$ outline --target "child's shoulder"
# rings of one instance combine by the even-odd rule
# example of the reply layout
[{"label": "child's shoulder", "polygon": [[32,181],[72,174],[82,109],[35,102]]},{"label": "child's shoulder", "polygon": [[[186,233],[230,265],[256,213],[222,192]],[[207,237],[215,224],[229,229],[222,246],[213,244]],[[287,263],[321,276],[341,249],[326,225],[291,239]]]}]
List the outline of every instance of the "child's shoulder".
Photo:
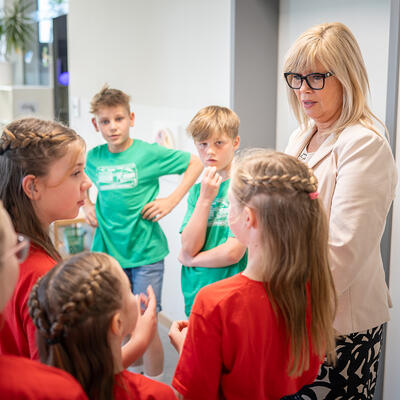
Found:
[{"label": "child's shoulder", "polygon": [[248,279],[243,276],[243,275],[239,273],[231,277],[226,278],[203,287],[199,292],[197,296],[200,300],[204,300],[208,302],[213,302],[214,307],[219,303],[225,301],[234,295],[238,294],[243,289],[247,287],[249,283]]},{"label": "child's shoulder", "polygon": [[[87,398],[80,386],[71,375],[58,368],[51,367],[35,361],[22,357],[18,357],[10,355],[4,355],[0,357],[0,391],[8,398],[19,398],[42,399],[46,398],[69,399],[85,399]],[[24,380],[18,380],[18,371],[24,371]]]},{"label": "child's shoulder", "polygon": [[108,152],[108,144],[106,143],[104,144],[98,145],[89,150],[87,154],[87,157],[96,157],[100,156],[106,152]]},{"label": "child's shoulder", "polygon": [[251,304],[262,304],[266,307],[270,307],[267,293],[265,289],[264,283],[250,279],[241,273],[239,273],[233,276],[203,287],[197,294],[192,310],[195,314],[207,318],[217,314],[220,316],[229,316],[232,310],[240,311],[243,307],[251,308]]},{"label": "child's shoulder", "polygon": [[116,375],[116,381],[123,381],[123,385],[114,385],[114,392],[116,399],[120,387],[121,388],[127,388],[131,395],[135,394],[137,397],[140,393],[140,398],[148,398],[147,396],[158,398],[169,399],[176,399],[172,389],[168,385],[151,379],[139,374],[132,373],[124,369],[120,374]]}]

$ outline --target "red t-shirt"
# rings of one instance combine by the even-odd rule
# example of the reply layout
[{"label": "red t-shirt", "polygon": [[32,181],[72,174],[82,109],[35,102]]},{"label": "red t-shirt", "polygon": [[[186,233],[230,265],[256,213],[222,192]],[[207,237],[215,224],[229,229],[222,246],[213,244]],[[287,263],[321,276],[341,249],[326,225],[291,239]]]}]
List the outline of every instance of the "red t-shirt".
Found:
[{"label": "red t-shirt", "polygon": [[0,355],[0,399],[31,400],[39,399],[42,400],[87,400],[87,396],[77,381],[65,371],[44,365],[36,361],[10,355]]},{"label": "red t-shirt", "polygon": [[301,387],[314,381],[322,361],[317,355],[310,353],[310,368],[299,377],[288,377],[287,370],[289,355],[289,346],[283,322],[279,324],[269,300],[263,283],[252,280],[241,274],[237,275],[204,287],[198,294],[190,315],[187,335],[172,383],[175,389],[187,398],[194,399],[230,399],[275,400],[287,395],[296,393]]},{"label": "red t-shirt", "polygon": [[139,374],[135,374],[125,370],[115,376],[114,393],[114,400],[126,400],[130,399],[141,400],[176,400],[176,397],[172,389],[164,383],[158,382]]},{"label": "red t-shirt", "polygon": [[27,259],[20,266],[19,278],[13,295],[6,306],[2,314],[3,324],[0,333],[0,354],[10,354],[22,356],[33,359],[39,359],[35,335],[36,329],[30,316],[27,304],[31,290],[37,279],[47,273],[56,263],[44,250],[32,244]]}]

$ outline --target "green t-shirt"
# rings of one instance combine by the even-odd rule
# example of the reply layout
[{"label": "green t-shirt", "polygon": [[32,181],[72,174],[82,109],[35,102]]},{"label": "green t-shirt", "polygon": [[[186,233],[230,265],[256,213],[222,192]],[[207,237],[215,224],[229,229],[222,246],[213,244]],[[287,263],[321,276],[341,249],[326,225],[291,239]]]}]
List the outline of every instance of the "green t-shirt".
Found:
[{"label": "green t-shirt", "polygon": [[[247,261],[247,251],[238,263],[224,267],[216,268],[192,267],[182,266],[181,282],[185,305],[185,312],[188,317],[194,300],[198,291],[204,286],[229,277],[241,272],[246,267]],[[213,201],[210,208],[206,232],[206,237],[204,245],[201,251],[209,250],[218,246],[226,242],[229,237],[234,237],[228,225],[228,210],[229,204],[227,194],[230,180],[229,179],[221,183],[218,194]],[[201,184],[199,182],[190,189],[188,197],[188,208],[181,227],[180,232],[182,232],[192,215],[200,193]]]},{"label": "green t-shirt", "polygon": [[153,222],[143,219],[140,213],[144,206],[156,198],[159,191],[159,176],[182,173],[187,169],[190,159],[190,153],[168,149],[157,144],[150,144],[135,138],[132,145],[124,151],[119,153],[111,153],[106,144],[95,147],[87,154],[86,173],[98,189],[96,204],[96,213],[98,224],[93,241],[92,250],[108,253],[116,258],[123,268],[129,268],[154,263],[163,259],[169,253],[167,240],[158,222]]}]

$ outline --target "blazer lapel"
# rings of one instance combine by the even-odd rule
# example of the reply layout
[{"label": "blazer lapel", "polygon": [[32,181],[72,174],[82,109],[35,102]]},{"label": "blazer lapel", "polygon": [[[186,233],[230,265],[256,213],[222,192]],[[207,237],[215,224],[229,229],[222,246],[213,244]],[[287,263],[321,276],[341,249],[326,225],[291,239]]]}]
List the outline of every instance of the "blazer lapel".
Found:
[{"label": "blazer lapel", "polygon": [[314,130],[314,126],[305,132],[295,136],[295,137],[291,139],[285,151],[285,153],[286,153],[295,157],[298,158],[300,154],[301,153],[313,134]]},{"label": "blazer lapel", "polygon": [[312,155],[308,161],[308,164],[309,168],[313,168],[323,159],[329,154],[332,152],[333,147],[336,142],[338,137],[336,133],[332,133],[322,144],[316,152]]},{"label": "blazer lapel", "polygon": [[[303,150],[306,145],[310,140],[314,132],[315,126],[312,126],[309,130],[292,138],[285,151],[286,153],[298,158],[300,154]],[[337,134],[332,133],[322,144],[319,148],[310,158],[307,163],[311,169],[331,152],[334,145],[337,140]]]}]

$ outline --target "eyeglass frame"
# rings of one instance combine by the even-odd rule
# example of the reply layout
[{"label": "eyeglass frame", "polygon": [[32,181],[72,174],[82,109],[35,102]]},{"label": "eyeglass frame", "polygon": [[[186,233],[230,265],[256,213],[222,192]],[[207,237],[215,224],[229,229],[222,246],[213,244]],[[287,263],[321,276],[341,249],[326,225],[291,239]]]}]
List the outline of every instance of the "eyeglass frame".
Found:
[{"label": "eyeglass frame", "polygon": [[[317,72],[308,74],[304,76],[300,74],[291,72],[285,72],[284,75],[286,82],[291,89],[296,90],[300,90],[302,86],[304,79],[311,90],[321,90],[324,88],[325,84],[325,79],[335,75],[333,72],[319,73]],[[314,75],[320,75],[323,79],[323,84],[321,88],[315,88],[311,86],[309,82],[308,77]],[[301,85],[297,88],[292,87],[289,83],[288,78],[289,75],[294,75],[298,76],[301,80]]]},{"label": "eyeglass frame", "polygon": [[17,242],[15,246],[11,249],[6,252],[3,256],[3,259],[10,256],[15,254],[15,255],[19,264],[25,261],[29,253],[30,243],[30,238],[22,234],[17,233]]}]

